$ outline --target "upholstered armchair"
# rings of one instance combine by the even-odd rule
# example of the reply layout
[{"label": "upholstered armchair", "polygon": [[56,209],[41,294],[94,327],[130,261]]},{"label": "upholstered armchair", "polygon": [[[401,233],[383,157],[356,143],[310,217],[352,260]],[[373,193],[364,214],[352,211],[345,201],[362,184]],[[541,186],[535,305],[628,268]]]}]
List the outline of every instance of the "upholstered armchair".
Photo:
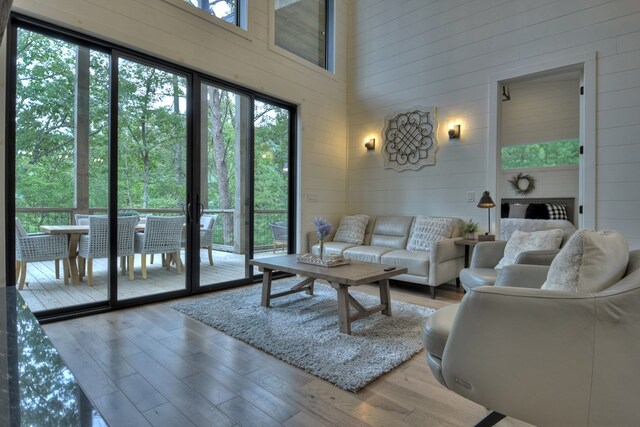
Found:
[{"label": "upholstered armchair", "polygon": [[[501,271],[494,269],[504,255],[507,240],[497,240],[499,241],[481,242],[476,245],[473,252],[469,267],[461,270],[460,275],[460,281],[464,289],[467,291],[478,286],[487,286],[494,285]],[[545,250],[531,250],[522,252],[516,257],[515,264],[540,265],[550,265],[556,255],[559,253],[560,249],[547,249]],[[563,230],[563,235],[560,248],[565,244],[567,240],[571,237],[573,230]]]},{"label": "upholstered armchair", "polygon": [[640,425],[640,412],[637,408],[637,397],[640,393],[640,339],[640,250],[630,251],[625,276],[603,291],[574,293],[540,289],[550,267],[535,265],[512,265],[505,268],[494,286],[472,287],[460,303],[440,309],[429,318],[423,330],[428,364],[437,380],[448,389],[494,411],[489,418],[495,423],[503,414],[537,425],[588,426],[617,425]]}]

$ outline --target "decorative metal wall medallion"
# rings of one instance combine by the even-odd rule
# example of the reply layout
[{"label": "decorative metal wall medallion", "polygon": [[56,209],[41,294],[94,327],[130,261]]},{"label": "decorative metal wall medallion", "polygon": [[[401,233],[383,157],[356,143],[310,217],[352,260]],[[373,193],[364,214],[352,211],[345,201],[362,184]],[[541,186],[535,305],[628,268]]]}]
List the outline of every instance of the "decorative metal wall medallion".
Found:
[{"label": "decorative metal wall medallion", "polygon": [[383,144],[382,151],[385,168],[390,168],[397,171],[412,170],[417,170],[426,165],[435,165],[435,155],[437,147],[437,122],[435,117],[436,107],[425,107],[415,106],[409,111],[396,113],[385,118],[385,126],[382,133]]}]

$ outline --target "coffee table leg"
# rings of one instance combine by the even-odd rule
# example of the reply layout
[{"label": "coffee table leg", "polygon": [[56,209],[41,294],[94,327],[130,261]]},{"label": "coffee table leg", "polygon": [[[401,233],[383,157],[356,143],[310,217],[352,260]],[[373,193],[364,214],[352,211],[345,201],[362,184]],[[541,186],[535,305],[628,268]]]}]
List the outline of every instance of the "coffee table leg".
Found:
[{"label": "coffee table leg", "polygon": [[340,332],[350,335],[351,333],[350,317],[349,314],[350,307],[348,291],[348,286],[340,284],[332,283],[332,287],[336,288],[337,294],[338,306],[339,324]]},{"label": "coffee table leg", "polygon": [[387,307],[381,312],[388,316],[392,316],[390,293],[389,279],[379,280],[379,286],[380,298],[381,304],[383,304]]},{"label": "coffee table leg", "polygon": [[263,280],[262,293],[261,306],[266,307],[270,306],[271,285],[272,279],[272,270],[265,268],[263,272]]}]

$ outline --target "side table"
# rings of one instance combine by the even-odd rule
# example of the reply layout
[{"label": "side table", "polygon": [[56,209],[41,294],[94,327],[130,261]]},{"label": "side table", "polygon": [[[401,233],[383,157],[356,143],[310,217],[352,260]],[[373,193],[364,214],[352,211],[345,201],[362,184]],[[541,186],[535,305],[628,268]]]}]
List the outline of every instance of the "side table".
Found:
[{"label": "side table", "polygon": [[465,258],[464,262],[465,268],[468,268],[470,263],[471,248],[478,244],[479,242],[478,240],[474,239],[465,239],[463,240],[458,240],[454,242],[455,245],[460,246],[464,246],[465,248]]}]

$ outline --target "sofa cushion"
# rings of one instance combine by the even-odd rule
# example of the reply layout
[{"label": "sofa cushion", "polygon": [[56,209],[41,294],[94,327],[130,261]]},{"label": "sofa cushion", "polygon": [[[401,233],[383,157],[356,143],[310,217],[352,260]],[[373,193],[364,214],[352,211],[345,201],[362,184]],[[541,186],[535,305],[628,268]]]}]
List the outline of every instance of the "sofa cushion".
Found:
[{"label": "sofa cushion", "polygon": [[369,216],[360,214],[359,215],[347,216],[343,217],[333,239],[334,242],[341,242],[362,245],[364,241],[365,231],[369,220]]},{"label": "sofa cushion", "polygon": [[407,246],[407,250],[422,251],[429,251],[433,242],[444,239],[449,238],[453,230],[454,222],[453,218],[434,217],[419,215],[416,218],[414,227]]},{"label": "sofa cushion", "polygon": [[[342,255],[345,250],[349,248],[357,246],[357,245],[351,243],[337,242],[324,242],[324,255]],[[312,248],[312,253],[318,256],[319,252],[319,244],[315,244]]]},{"label": "sofa cushion", "polygon": [[559,229],[547,230],[528,232],[517,230],[513,233],[506,244],[503,257],[495,268],[501,270],[504,266],[514,264],[519,254],[526,251],[536,250],[559,249],[562,239],[563,231]]},{"label": "sofa cushion", "polygon": [[398,250],[393,250],[382,255],[381,260],[382,263],[398,267],[407,267],[407,274],[423,276],[428,277],[429,269],[429,259],[430,255],[429,252],[420,251]]},{"label": "sofa cushion", "polygon": [[618,281],[624,276],[629,258],[628,244],[626,240],[620,233],[613,231],[606,231],[598,232],[584,229],[576,231],[552,262],[549,271],[547,278],[541,289],[559,290],[569,292],[598,292],[604,290]]},{"label": "sofa cushion", "polygon": [[344,256],[353,260],[358,261],[368,262],[375,263],[381,263],[381,259],[382,255],[392,250],[391,248],[380,246],[356,246],[349,248],[344,251]]},{"label": "sofa cushion", "polygon": [[380,216],[376,218],[370,241],[370,244],[374,246],[382,246],[395,249],[405,249],[408,241],[409,234],[414,217],[406,216]]}]

